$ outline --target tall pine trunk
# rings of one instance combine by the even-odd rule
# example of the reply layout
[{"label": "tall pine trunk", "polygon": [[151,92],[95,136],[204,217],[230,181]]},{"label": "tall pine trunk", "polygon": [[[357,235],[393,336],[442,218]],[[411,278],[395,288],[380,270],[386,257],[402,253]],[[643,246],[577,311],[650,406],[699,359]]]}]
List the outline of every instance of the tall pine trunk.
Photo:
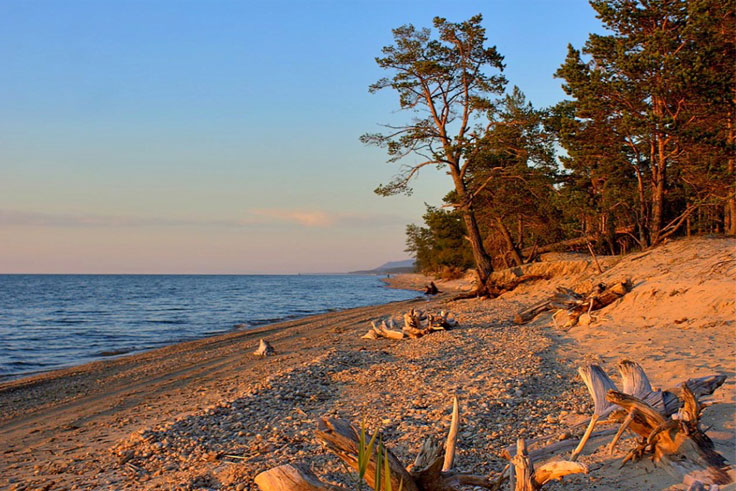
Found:
[{"label": "tall pine trunk", "polygon": [[[456,163],[450,166],[450,171],[460,203],[462,204],[460,208],[467,232],[480,282],[477,294],[482,295],[487,292],[487,284],[491,274],[493,272],[492,259],[484,247],[474,210],[472,204],[472,200],[467,200],[468,196],[466,184],[460,170],[460,165]],[[455,162],[459,161],[456,157]]]},{"label": "tall pine trunk", "polygon": [[[664,202],[666,183],[666,175],[667,159],[665,145],[665,136],[662,132],[661,128],[655,127],[651,146],[652,166],[652,179],[651,208],[652,212],[651,219],[649,226],[650,237],[649,241],[651,246],[657,245],[660,240],[660,236],[663,224],[664,214]],[[658,98],[654,98],[653,103],[653,108],[655,116],[658,120],[657,125],[664,114],[664,104],[662,100]]]},{"label": "tall pine trunk", "polygon": [[491,258],[485,249],[474,212],[472,206],[467,206],[462,212],[464,223],[465,223],[475,262],[480,281],[480,290],[484,292],[493,269]]},{"label": "tall pine trunk", "polygon": [[736,199],[734,185],[736,181],[736,176],[735,163],[736,157],[733,150],[734,140],[734,125],[732,120],[728,120],[728,124],[727,147],[729,150],[727,169],[727,174],[730,184],[728,190],[731,195],[727,198],[726,209],[726,223],[724,229],[725,233],[732,235],[736,235]]}]

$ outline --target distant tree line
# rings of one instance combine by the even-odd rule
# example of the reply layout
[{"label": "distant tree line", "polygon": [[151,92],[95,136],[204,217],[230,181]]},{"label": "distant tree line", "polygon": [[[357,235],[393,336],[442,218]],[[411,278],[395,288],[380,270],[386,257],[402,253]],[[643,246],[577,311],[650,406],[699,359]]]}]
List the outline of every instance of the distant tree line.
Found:
[{"label": "distant tree line", "polygon": [[484,284],[494,268],[522,263],[546,245],[578,237],[589,238],[598,250],[613,253],[653,246],[674,235],[736,233],[736,193],[734,126],[736,122],[736,0],[591,0],[591,4],[605,28],[605,34],[591,34],[581,50],[569,45],[567,57],[555,74],[569,98],[550,108],[535,109],[517,86],[507,91],[502,56],[487,41],[480,14],[458,24],[436,17],[433,30],[404,26],[394,30],[394,44],[385,48],[377,63],[392,74],[370,87],[372,91],[390,88],[398,92],[401,108],[414,114],[408,125],[390,126],[385,134],[365,134],[362,141],[386,147],[392,161],[403,161],[399,175],[375,192],[386,195],[411,192],[410,182],[421,168],[430,164],[446,171],[453,185],[440,207],[427,206],[423,226],[407,226],[407,250],[416,256],[419,270],[435,272],[458,270],[475,265]]}]

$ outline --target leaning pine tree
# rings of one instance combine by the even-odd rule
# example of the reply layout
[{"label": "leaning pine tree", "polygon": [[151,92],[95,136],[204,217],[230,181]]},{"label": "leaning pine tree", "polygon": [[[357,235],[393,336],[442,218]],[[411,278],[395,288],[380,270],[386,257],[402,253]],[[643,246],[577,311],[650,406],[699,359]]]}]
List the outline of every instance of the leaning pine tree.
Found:
[{"label": "leaning pine tree", "polygon": [[[388,134],[363,134],[361,141],[386,148],[390,157],[389,162],[396,162],[408,157],[419,157],[419,163],[404,165],[391,182],[376,189],[376,193],[385,196],[411,192],[410,181],[422,167],[433,165],[445,170],[451,176],[456,196],[455,207],[461,212],[471,246],[480,282],[477,294],[485,294],[489,277],[493,270],[491,258],[484,246],[473,207],[474,192],[469,186],[468,166],[480,148],[478,142],[488,130],[488,126],[476,124],[477,117],[491,110],[493,106],[489,96],[503,93],[506,80],[500,73],[503,69],[503,58],[494,47],[486,47],[485,29],[481,26],[482,16],[477,15],[464,22],[454,24],[440,17],[433,19],[438,38],[427,28],[418,30],[409,24],[393,30],[394,44],[383,48],[383,56],[375,59],[379,66],[391,72],[392,76],[381,79],[369,87],[372,93],[389,87],[398,92],[401,109],[413,112],[416,116],[407,124],[396,126],[387,124]],[[491,75],[489,69],[499,73]]]}]

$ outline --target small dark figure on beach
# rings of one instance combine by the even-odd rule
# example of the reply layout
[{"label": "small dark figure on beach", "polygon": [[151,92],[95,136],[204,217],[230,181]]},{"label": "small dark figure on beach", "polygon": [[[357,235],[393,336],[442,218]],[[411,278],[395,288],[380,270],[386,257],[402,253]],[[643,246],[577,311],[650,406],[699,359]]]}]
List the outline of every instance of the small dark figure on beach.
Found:
[{"label": "small dark figure on beach", "polygon": [[428,295],[435,295],[439,293],[441,293],[440,292],[434,282],[430,282],[429,285],[425,285],[425,294]]}]

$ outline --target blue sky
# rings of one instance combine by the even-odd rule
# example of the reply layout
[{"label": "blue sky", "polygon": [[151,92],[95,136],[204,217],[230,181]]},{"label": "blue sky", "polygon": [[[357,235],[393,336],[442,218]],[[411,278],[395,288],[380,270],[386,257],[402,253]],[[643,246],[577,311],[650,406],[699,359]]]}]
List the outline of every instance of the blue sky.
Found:
[{"label": "blue sky", "polygon": [[428,27],[436,14],[457,22],[482,12],[489,39],[506,58],[509,87],[517,84],[537,107],[552,104],[564,96],[552,74],[565,57],[567,42],[581,47],[588,33],[601,30],[588,3],[578,0],[473,2],[380,1],[246,2],[161,0],[149,1],[5,1],[0,4],[0,230],[0,272],[261,273],[344,271],[369,267],[404,257],[404,225],[419,221],[426,202],[436,205],[449,188],[447,177],[431,169],[420,176],[413,197],[380,198],[371,191],[396,171],[380,149],[363,146],[358,140],[361,133],[379,130],[378,123],[403,120],[394,93],[368,94],[368,85],[383,75],[373,60],[391,42],[391,29],[406,23]]}]

